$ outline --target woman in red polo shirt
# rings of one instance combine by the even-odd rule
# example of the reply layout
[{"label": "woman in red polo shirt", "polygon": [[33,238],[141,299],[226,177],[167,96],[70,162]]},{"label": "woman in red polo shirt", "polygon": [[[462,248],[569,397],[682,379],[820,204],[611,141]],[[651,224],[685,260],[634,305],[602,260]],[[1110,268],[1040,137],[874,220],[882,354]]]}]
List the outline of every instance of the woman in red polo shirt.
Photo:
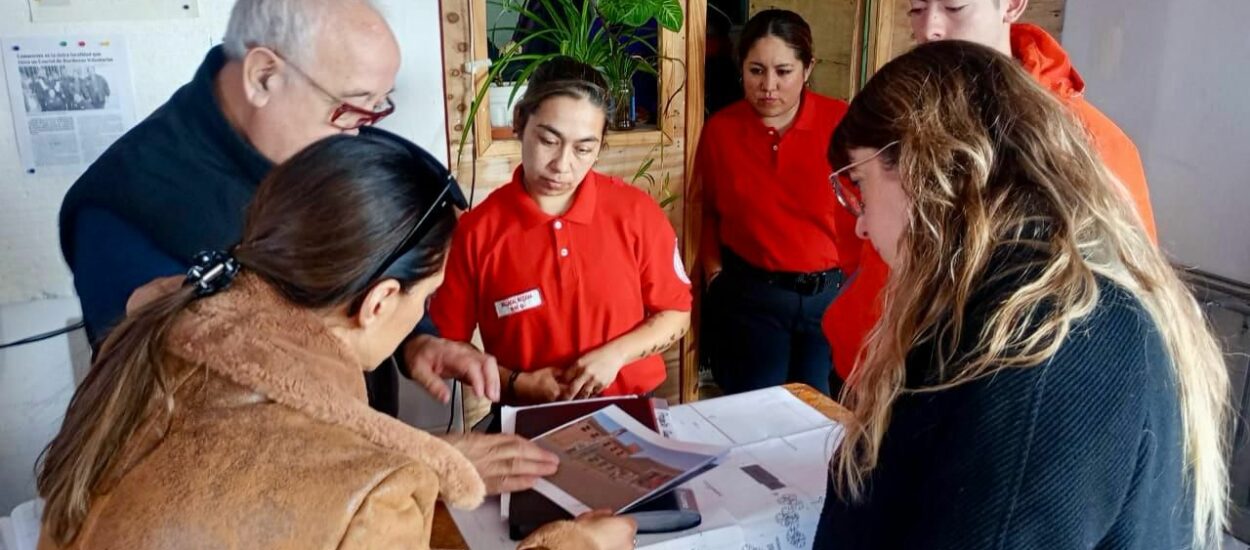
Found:
[{"label": "woman in red polo shirt", "polygon": [[667,376],[660,353],[680,338],[688,328],[691,303],[690,284],[681,261],[674,230],[658,204],[642,190],[592,170],[605,138],[609,94],[601,76],[593,69],[565,57],[546,62],[531,76],[526,93],[514,109],[514,126],[522,146],[522,161],[511,181],[463,216],[452,241],[445,282],[432,301],[431,314],[443,337],[467,342],[479,326],[485,350],[498,358],[505,401],[530,403],[604,395],[642,394],[655,390]]},{"label": "woman in red polo shirt", "polygon": [[805,89],[813,64],[811,27],[797,14],[784,10],[765,10],[752,17],[743,30],[740,46],[745,99],[722,110],[707,123],[699,147],[696,172],[702,183],[703,223],[700,260],[707,286],[703,312],[702,352],[719,385],[726,393],[737,393],[790,382],[804,382],[829,394],[830,347],[821,330],[821,316],[841,287],[844,273],[853,273],[861,247],[854,231],[855,219],[838,207],[827,178],[832,170],[825,157],[832,132],[848,108],[845,103]]}]

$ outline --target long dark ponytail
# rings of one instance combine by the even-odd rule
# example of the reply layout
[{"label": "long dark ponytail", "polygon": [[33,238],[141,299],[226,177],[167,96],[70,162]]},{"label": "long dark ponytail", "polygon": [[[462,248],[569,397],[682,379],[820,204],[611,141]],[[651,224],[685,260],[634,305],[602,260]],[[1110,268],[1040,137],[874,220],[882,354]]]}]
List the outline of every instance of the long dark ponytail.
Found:
[{"label": "long dark ponytail", "polygon": [[[274,169],[259,188],[250,207],[241,242],[232,251],[242,269],[253,272],[293,304],[309,308],[355,303],[381,279],[398,279],[406,288],[439,271],[456,221],[449,196],[459,197],[459,191],[444,169],[420,149],[390,134],[373,133],[356,137],[336,136],[317,142]],[[46,501],[44,524],[52,540],[63,546],[73,540],[85,519],[94,496],[108,490],[103,482],[116,477],[124,446],[139,427],[150,421],[161,436],[175,408],[169,373],[162,361],[165,337],[180,312],[197,297],[195,286],[188,285],[153,301],[127,316],[109,335],[83,383],[73,397],[60,432],[44,451],[37,478],[39,493]]]}]

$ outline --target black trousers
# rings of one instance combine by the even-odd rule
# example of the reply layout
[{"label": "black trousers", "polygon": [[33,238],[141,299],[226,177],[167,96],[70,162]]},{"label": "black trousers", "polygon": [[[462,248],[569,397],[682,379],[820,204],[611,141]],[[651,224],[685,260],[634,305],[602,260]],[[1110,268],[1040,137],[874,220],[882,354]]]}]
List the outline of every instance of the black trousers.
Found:
[{"label": "black trousers", "polygon": [[740,393],[792,382],[805,383],[829,395],[832,369],[831,348],[822,330],[821,321],[824,313],[841,288],[841,283],[833,284],[816,294],[808,295],[774,286],[748,273],[727,267],[708,287],[703,301],[701,349],[718,385],[727,394]]}]

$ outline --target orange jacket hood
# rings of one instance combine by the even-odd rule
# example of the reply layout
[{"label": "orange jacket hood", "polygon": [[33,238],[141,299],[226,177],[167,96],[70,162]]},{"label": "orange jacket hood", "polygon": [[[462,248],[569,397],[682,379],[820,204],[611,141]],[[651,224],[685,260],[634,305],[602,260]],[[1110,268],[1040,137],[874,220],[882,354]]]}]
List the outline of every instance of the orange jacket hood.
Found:
[{"label": "orange jacket hood", "polygon": [[1022,67],[1033,76],[1044,86],[1064,100],[1082,95],[1085,89],[1085,82],[1078,72],[1072,65],[1068,55],[1057,40],[1035,24],[1012,24],[1010,38],[1013,57],[1018,60]]}]

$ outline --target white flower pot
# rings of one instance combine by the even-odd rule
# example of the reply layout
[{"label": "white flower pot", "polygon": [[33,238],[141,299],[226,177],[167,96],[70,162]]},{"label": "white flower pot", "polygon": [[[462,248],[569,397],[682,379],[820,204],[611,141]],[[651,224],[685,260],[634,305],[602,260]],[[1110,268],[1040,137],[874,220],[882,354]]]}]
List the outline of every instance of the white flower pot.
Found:
[{"label": "white flower pot", "polygon": [[514,88],[513,82],[502,85],[491,85],[488,90],[488,101],[491,126],[499,128],[512,127],[513,107],[522,98],[526,91],[527,85],[522,85],[512,102],[508,102]]}]

